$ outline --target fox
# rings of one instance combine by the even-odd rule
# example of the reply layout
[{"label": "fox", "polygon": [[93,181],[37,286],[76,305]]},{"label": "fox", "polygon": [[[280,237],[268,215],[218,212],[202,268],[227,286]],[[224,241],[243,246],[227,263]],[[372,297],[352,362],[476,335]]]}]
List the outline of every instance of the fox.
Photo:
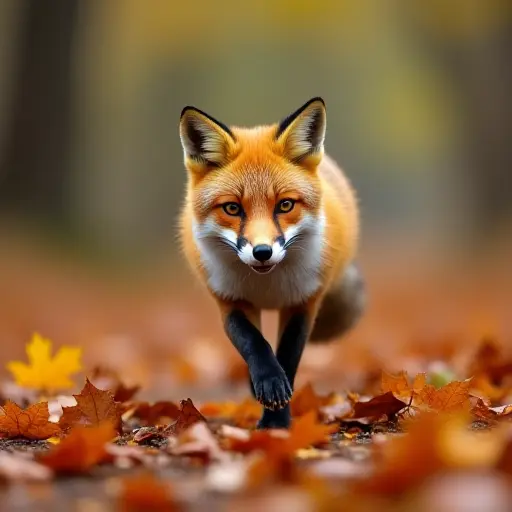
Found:
[{"label": "fox", "polygon": [[[225,333],[247,365],[252,393],[264,408],[256,429],[288,429],[291,423],[290,401],[299,364],[307,342],[328,341],[343,335],[356,325],[365,310],[367,289],[357,260],[360,224],[357,195],[350,181],[334,160],[325,153],[326,105],[322,97],[314,97],[278,123],[247,128],[226,125],[198,108],[188,105],[180,112],[179,131],[187,177],[185,198],[179,217],[179,235],[183,252],[189,266],[217,304]],[[279,319],[276,351],[261,333],[261,315],[264,310],[277,310]]]}]

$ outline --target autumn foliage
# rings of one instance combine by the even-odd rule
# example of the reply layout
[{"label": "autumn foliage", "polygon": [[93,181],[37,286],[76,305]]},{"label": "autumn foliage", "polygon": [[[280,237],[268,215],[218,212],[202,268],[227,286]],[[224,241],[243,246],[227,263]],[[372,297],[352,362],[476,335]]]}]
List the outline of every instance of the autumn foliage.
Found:
[{"label": "autumn foliage", "polygon": [[[290,405],[293,419],[289,430],[258,430],[254,428],[262,412],[261,405],[251,398],[235,401],[195,403],[190,397],[179,401],[165,400],[152,403],[135,399],[140,387],[125,385],[116,372],[100,367],[91,370],[80,392],[64,397],[50,394],[50,390],[62,389],[72,373],[70,369],[80,367],[82,363],[69,355],[79,353],[63,346],[55,359],[48,358],[52,343],[36,335],[27,348],[32,370],[47,361],[52,370],[29,379],[24,363],[8,365],[19,388],[38,391],[42,399],[23,408],[11,400],[5,400],[0,411],[0,438],[7,442],[41,442],[42,449],[28,458],[15,454],[0,456],[0,478],[7,480],[46,481],[61,476],[92,475],[105,466],[115,469],[143,467],[142,472],[121,478],[116,496],[119,510],[183,510],[184,500],[171,481],[158,477],[158,468],[179,463],[182,470],[202,470],[211,490],[232,493],[252,493],[256,489],[301,489],[315,510],[329,510],[341,500],[355,500],[363,508],[384,507],[415,489],[421,489],[434,475],[447,475],[457,471],[485,471],[512,476],[512,405],[500,402],[510,395],[506,382],[512,365],[505,361],[498,345],[485,339],[468,366],[468,372],[457,380],[426,372],[410,375],[405,371],[393,373],[382,371],[377,379],[367,381],[372,392],[341,390],[320,394],[309,381],[296,390]],[[345,483],[337,491],[327,484],[333,480]]]}]

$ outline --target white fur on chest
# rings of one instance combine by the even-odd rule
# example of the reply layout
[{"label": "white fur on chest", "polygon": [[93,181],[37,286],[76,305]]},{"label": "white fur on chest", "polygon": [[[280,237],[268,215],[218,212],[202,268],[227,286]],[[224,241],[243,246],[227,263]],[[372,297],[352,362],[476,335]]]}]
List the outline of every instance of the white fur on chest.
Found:
[{"label": "white fur on chest", "polygon": [[296,245],[289,248],[285,257],[270,274],[262,275],[255,272],[247,265],[232,251],[228,248],[219,246],[214,240],[201,238],[196,240],[201,256],[202,263],[208,275],[208,285],[219,297],[231,300],[243,300],[249,302],[259,309],[278,309],[303,303],[309,299],[321,286],[322,241],[323,229],[318,229],[318,232],[311,233],[309,237]]},{"label": "white fur on chest", "polygon": [[321,284],[317,268],[306,265],[291,265],[286,262],[281,263],[269,275],[258,275],[243,263],[234,262],[230,266],[216,265],[209,268],[209,285],[219,296],[233,300],[244,300],[250,302],[256,307],[262,309],[277,309],[303,303],[317,291]]}]

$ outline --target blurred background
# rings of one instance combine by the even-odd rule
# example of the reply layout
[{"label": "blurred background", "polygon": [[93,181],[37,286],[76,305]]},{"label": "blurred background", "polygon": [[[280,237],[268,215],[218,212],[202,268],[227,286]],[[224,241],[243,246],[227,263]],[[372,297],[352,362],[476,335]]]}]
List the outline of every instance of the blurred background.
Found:
[{"label": "blurred background", "polygon": [[[512,2],[505,0],[432,0],[425,2],[352,0],[183,2],[122,0],[0,0],[0,361],[24,357],[24,345],[34,330],[53,339],[56,344],[82,345],[88,365],[103,364],[122,370],[126,378],[158,390],[171,389],[175,382],[205,384],[226,382],[239,376],[239,358],[226,340],[212,303],[191,277],[178,251],[175,219],[183,198],[185,175],[178,132],[179,113],[184,105],[194,104],[229,125],[248,125],[276,122],[317,94],[326,100],[328,116],[327,152],[341,164],[359,193],[362,221],[360,261],[367,278],[369,301],[367,316],[345,340],[327,346],[308,348],[301,378],[338,379],[356,387],[362,369],[416,367],[451,357],[488,335],[511,345],[512,261]],[[275,318],[269,313],[265,326],[272,339]]]}]

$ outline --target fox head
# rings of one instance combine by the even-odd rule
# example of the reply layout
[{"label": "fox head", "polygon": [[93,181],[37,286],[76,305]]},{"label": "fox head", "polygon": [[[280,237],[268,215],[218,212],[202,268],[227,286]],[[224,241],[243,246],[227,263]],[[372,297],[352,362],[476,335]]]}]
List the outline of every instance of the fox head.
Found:
[{"label": "fox head", "polygon": [[323,224],[321,205],[321,186],[317,168],[323,157],[326,126],[326,113],[324,101],[318,97],[312,99],[279,123],[251,128],[228,127],[199,109],[188,106],[182,110],[180,122],[180,135],[188,177],[188,200],[192,208],[194,237],[201,248],[229,258],[238,259],[260,274],[270,273],[282,260],[290,260],[301,251],[313,250],[309,242],[314,238],[317,243]]}]

